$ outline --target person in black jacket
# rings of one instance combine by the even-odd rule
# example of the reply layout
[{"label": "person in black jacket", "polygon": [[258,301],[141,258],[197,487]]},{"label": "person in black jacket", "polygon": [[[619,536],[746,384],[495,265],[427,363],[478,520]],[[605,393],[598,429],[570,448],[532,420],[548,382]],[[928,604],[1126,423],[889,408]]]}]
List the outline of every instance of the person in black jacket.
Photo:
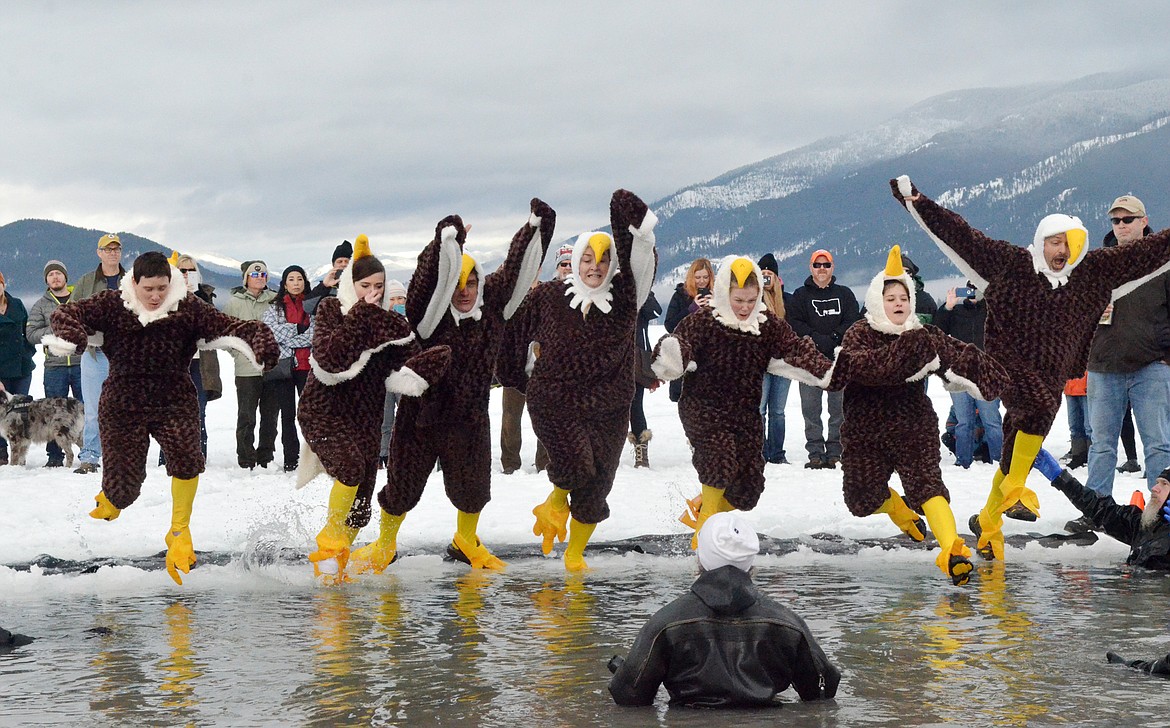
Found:
[{"label": "person in black jacket", "polygon": [[[835,351],[849,327],[861,318],[856,297],[848,287],[836,283],[833,256],[828,250],[815,250],[810,259],[810,275],[802,286],[793,292],[789,303],[788,320],[794,331],[801,336],[810,336],[820,351],[832,361],[835,357]],[[822,427],[822,398],[824,394],[821,389],[801,383],[799,388],[805,425],[806,449],[808,453],[807,469],[835,468],[841,457],[840,429],[842,417],[842,391],[827,392],[829,418],[827,434]]]},{"label": "person in black jacket", "polygon": [[342,244],[338,245],[333,252],[331,269],[323,278],[305,297],[306,301],[314,300],[329,296],[336,296],[341,275],[350,263],[353,255],[353,247],[350,241],[345,240]]},{"label": "person in black jacket", "polygon": [[[955,432],[955,446],[956,464],[964,468],[969,468],[973,460],[976,447],[975,428],[981,423],[989,454],[993,462],[998,461],[1002,447],[1002,419],[999,400],[984,401],[976,400],[969,392],[950,392],[956,421]],[[933,319],[936,326],[944,332],[963,342],[973,344],[982,351],[984,347],[984,327],[987,315],[987,308],[980,292],[968,280],[963,297],[958,296],[955,288],[948,290],[946,302],[942,308],[937,309]]]},{"label": "person in black jacket", "polygon": [[699,533],[697,553],[701,573],[688,592],[656,613],[641,630],[625,660],[615,655],[608,664],[613,675],[608,688],[616,704],[631,706],[651,705],[662,683],[668,690],[672,704],[700,707],[765,707],[779,704],[777,694],[793,686],[803,701],[834,698],[841,674],[822,651],[804,621],[792,611],[765,596],[753,585],[750,575],[751,564],[759,550],[758,536],[745,519],[733,511],[712,514]]},{"label": "person in black jacket", "polygon": [[931,295],[925,291],[924,283],[919,273],[919,268],[908,255],[902,253],[901,258],[904,269],[908,272],[915,286],[915,313],[923,324],[935,323],[933,319],[938,310],[937,304]]},{"label": "person in black jacket", "polygon": [[[704,306],[709,307],[712,301],[711,290],[715,277],[712,263],[706,258],[698,258],[692,262],[684,281],[678,284],[668,306],[664,319],[664,325],[667,333],[672,334],[678,325],[686,316]],[[669,397],[672,402],[678,402],[681,396],[682,377],[669,383]]]},{"label": "person in black jacket", "polygon": [[636,391],[631,405],[630,430],[628,438],[634,448],[635,460],[634,467],[649,467],[648,456],[648,445],[653,433],[648,427],[643,406],[643,398],[646,390],[655,391],[659,383],[657,377],[649,368],[651,348],[649,340],[648,324],[662,314],[662,310],[652,290],[639,311],[637,325],[635,331],[636,346],[635,375]]},{"label": "person in black jacket", "polygon": [[[1170,508],[1165,505],[1170,493],[1170,467],[1162,471],[1152,487],[1150,498],[1144,508],[1134,505],[1119,505],[1108,495],[1101,495],[1083,485],[1046,450],[1040,449],[1033,466],[1051,481],[1052,485],[1063,493],[1099,530],[1129,546],[1131,550],[1126,560],[1127,564],[1155,570],[1170,570]],[[977,515],[971,518],[969,525],[975,530],[979,525]]]}]

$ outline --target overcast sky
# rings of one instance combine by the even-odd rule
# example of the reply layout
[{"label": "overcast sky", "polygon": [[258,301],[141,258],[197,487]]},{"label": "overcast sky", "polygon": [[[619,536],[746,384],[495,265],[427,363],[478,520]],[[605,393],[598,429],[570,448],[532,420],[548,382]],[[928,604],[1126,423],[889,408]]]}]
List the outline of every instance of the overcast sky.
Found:
[{"label": "overcast sky", "polygon": [[870,2],[652,3],[628,1],[612,3],[158,3],[3,3],[0,16],[0,224],[32,216],[105,230],[130,231],[182,250],[267,258],[271,266],[323,263],[339,240],[367,232],[377,253],[412,255],[431,237],[436,220],[454,211],[474,225],[469,249],[494,250],[525,220],[529,198],[539,195],[559,211],[558,238],[608,223],[608,196],[617,187],[631,188],[650,203],[683,187],[830,135],[862,130],[927,97],[955,89],[1067,80],[1103,71],[1170,67],[1170,3],[1128,3],[1123,6],[1064,2]]}]

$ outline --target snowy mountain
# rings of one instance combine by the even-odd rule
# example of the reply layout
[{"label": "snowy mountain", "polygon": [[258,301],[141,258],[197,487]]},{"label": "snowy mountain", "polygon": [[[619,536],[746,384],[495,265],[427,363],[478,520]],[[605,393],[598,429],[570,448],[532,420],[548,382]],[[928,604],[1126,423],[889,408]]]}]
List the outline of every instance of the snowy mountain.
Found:
[{"label": "snowy mountain", "polygon": [[1066,83],[952,92],[923,101],[877,127],[843,137],[830,138],[724,174],[708,182],[689,186],[652,205],[661,222],[658,227],[660,301],[682,277],[690,261],[700,256],[716,259],[731,253],[776,254],[788,290],[800,286],[808,274],[808,253],[821,247],[834,251],[840,281],[853,286],[869,281],[890,245],[898,242],[913,257],[927,279],[954,276],[957,272],[891,199],[886,180],[909,173],[919,188],[992,236],[1023,244],[1030,243],[1038,219],[1057,210],[1082,217],[1096,242],[1109,230],[1104,206],[1121,193],[1134,193],[1147,202],[1155,229],[1170,221],[1170,175],[1162,163],[1170,146],[1170,79],[1156,74],[1101,74]]}]

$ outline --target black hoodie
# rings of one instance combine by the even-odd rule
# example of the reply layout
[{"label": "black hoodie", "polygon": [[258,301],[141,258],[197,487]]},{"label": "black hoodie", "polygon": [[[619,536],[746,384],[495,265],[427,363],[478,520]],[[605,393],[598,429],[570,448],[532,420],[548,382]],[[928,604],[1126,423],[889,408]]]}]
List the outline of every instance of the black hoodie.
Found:
[{"label": "black hoodie", "polygon": [[622,705],[651,705],[661,683],[666,685],[672,704],[706,707],[740,707],[777,705],[777,694],[792,686],[804,701],[834,698],[841,673],[831,664],[800,617],[758,592],[749,575],[733,565],[702,573],[688,592],[656,613],[641,630],[632,647],[627,661],[615,656],[610,667],[615,671],[608,688],[615,702]]},{"label": "black hoodie", "polygon": [[810,274],[803,286],[796,289],[786,303],[787,318],[794,331],[801,336],[811,336],[819,351],[830,359],[834,358],[835,348],[840,345],[842,338],[851,325],[861,318],[858,303],[851,289],[836,283],[836,276],[832,277],[828,286],[824,289],[817,287]]}]

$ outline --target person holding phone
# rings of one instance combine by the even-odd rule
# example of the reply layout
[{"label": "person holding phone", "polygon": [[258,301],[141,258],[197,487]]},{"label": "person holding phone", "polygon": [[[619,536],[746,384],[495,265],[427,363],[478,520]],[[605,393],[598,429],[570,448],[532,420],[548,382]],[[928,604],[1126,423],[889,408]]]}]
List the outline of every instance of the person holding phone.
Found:
[{"label": "person holding phone", "polygon": [[[686,316],[704,307],[709,308],[712,303],[710,287],[715,277],[711,261],[706,258],[698,258],[692,262],[684,281],[678,284],[668,305],[664,320],[664,325],[667,333],[672,333]],[[681,379],[669,383],[669,397],[672,402],[678,402],[681,395],[682,382]]]}]

